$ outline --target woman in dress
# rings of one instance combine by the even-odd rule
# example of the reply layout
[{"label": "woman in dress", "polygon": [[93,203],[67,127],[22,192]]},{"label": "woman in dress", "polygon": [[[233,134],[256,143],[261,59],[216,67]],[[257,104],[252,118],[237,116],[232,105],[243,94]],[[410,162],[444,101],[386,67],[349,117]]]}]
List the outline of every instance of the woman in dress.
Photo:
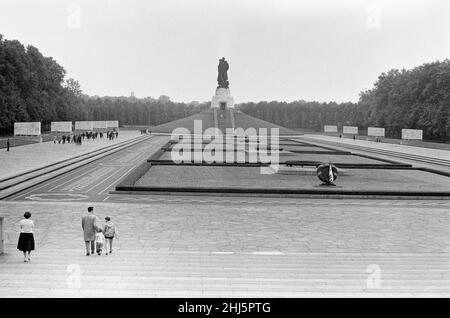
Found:
[{"label": "woman in dress", "polygon": [[34,251],[35,245],[34,237],[33,233],[34,223],[30,218],[32,213],[28,212],[25,212],[24,217],[19,223],[20,227],[20,234],[18,242],[17,249],[23,252],[24,256],[24,262],[30,261],[30,254],[33,249]]}]

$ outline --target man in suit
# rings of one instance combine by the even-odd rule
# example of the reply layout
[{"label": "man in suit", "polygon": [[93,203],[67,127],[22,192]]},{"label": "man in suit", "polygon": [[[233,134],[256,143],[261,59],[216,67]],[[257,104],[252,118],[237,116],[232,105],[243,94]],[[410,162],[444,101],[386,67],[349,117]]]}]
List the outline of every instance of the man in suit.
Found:
[{"label": "man in suit", "polygon": [[95,216],[93,211],[93,207],[88,207],[88,211],[87,214],[82,217],[82,227],[84,234],[84,238],[86,249],[86,256],[89,256],[92,252],[92,255],[95,251],[95,235],[97,227],[96,224],[96,216]]}]

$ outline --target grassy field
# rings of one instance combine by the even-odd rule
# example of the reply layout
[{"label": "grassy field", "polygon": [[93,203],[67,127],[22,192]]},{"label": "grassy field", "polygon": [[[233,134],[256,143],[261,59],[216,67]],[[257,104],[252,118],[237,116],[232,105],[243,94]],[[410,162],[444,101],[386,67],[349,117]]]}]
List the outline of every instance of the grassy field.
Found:
[{"label": "grassy field", "polygon": [[267,128],[269,134],[271,128],[279,128],[279,135],[300,135],[301,132],[282,127],[272,123],[256,118],[241,112],[235,112],[234,116],[235,118],[235,124],[236,128],[241,127],[245,129],[249,127],[252,127],[257,129],[262,128]]},{"label": "grassy field", "polygon": [[167,123],[152,127],[151,130],[153,132],[167,133],[171,133],[177,128],[183,127],[188,129],[192,133],[194,133],[194,120],[202,120],[202,127],[203,131],[208,128],[214,127],[214,121],[212,112],[204,111],[205,112],[198,113],[182,119],[177,120]]},{"label": "grassy field", "polygon": [[[194,131],[194,120],[201,120],[203,130],[214,126],[214,119],[212,111],[203,111],[203,112],[181,119],[160,125],[152,127],[151,132],[172,133],[174,129],[181,127],[187,128],[189,130],[193,133]],[[242,128],[246,129],[251,127],[256,129],[263,128],[267,128],[269,134],[271,128],[279,128],[279,135],[300,135],[300,132],[285,128],[269,122],[256,118],[240,112],[234,112],[235,122],[235,128]]]}]

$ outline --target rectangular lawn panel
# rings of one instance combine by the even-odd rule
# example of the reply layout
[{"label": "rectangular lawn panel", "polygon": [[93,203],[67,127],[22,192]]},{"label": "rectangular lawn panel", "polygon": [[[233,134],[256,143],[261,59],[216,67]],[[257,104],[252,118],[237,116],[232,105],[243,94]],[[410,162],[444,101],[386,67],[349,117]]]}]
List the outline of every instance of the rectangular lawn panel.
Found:
[{"label": "rectangular lawn panel", "polygon": [[289,190],[321,190],[368,191],[399,191],[420,193],[429,191],[445,193],[450,190],[450,178],[428,172],[416,170],[406,170],[378,169],[374,170],[354,169],[347,169],[345,175],[338,176],[336,181],[337,187],[318,187],[321,182],[313,175],[262,174],[259,167],[220,167],[198,166],[153,166],[144,175],[135,182],[134,187],[164,187],[185,188],[188,192],[190,188],[213,189],[265,189],[270,190],[274,189]]}]

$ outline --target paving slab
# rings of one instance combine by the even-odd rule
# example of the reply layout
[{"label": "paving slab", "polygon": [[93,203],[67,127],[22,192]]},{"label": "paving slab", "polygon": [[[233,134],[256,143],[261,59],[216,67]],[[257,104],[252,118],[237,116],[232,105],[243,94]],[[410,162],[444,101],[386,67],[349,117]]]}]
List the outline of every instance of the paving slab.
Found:
[{"label": "paving slab", "polygon": [[[0,256],[0,295],[4,297],[102,297],[228,297],[309,297],[313,296],[350,297],[378,296],[383,297],[427,295],[443,296],[450,293],[450,218],[447,205],[420,201],[400,201],[393,207],[380,200],[319,200],[321,204],[311,205],[306,201],[288,199],[281,205],[268,199],[253,199],[227,198],[230,204],[224,205],[225,198],[198,200],[181,197],[163,202],[155,201],[151,204],[97,203],[94,211],[101,218],[108,213],[118,225],[120,233],[113,255],[85,257],[80,224],[80,219],[89,203],[59,202],[2,202],[0,214],[5,217],[6,233],[6,254]],[[18,233],[17,224],[24,210],[31,210],[36,226],[36,248],[30,263],[23,263],[21,253],[15,249]],[[373,267],[380,270],[381,287],[373,289],[366,284]],[[341,246],[342,252],[330,251],[330,246]],[[233,254],[217,254],[216,251],[229,251]],[[79,286],[73,283],[78,278]],[[258,250],[269,252],[261,254]]]}]

